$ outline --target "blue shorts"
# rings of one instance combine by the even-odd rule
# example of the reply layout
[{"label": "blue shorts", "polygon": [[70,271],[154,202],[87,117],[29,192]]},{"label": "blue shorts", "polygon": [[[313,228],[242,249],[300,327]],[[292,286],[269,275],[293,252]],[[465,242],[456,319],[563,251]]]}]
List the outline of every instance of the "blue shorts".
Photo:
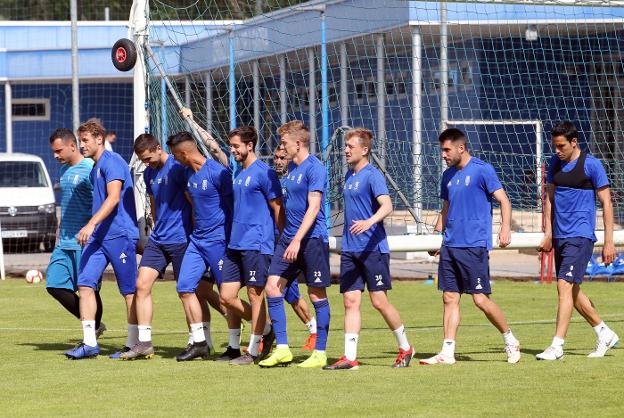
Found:
[{"label": "blue shorts", "polygon": [[224,260],[222,275],[222,283],[233,282],[239,282],[243,286],[247,285],[264,288],[266,284],[268,270],[271,260],[271,255],[263,254],[255,250],[241,250],[227,249]]},{"label": "blue shorts", "polygon": [[296,279],[287,284],[284,293],[284,299],[287,303],[291,305],[297,302],[301,297],[298,284],[298,280]]},{"label": "blue shorts", "polygon": [[564,280],[571,283],[581,284],[589,261],[592,257],[594,244],[592,240],[584,237],[571,237],[573,238],[554,239],[554,254],[557,279]]},{"label": "blue shorts", "polygon": [[489,270],[489,253],[486,247],[464,248],[456,248],[443,245],[440,251],[440,257],[438,273],[438,287],[441,291],[472,294],[491,294]]},{"label": "blue shorts", "polygon": [[56,247],[51,255],[50,261],[46,273],[46,288],[61,288],[76,291],[82,250],[63,249]]},{"label": "blue shorts", "polygon": [[372,251],[368,252],[344,252],[341,254],[340,277],[340,292],[344,293],[348,291],[364,291],[366,285],[369,292],[378,291],[384,291],[392,288],[389,264],[390,255],[387,253],[381,253],[378,251]]},{"label": "blue shorts", "polygon": [[80,270],[77,285],[97,289],[99,285],[102,275],[109,263],[112,265],[116,278],[119,290],[123,296],[135,293],[137,277],[136,248],[137,240],[126,237],[116,237],[118,238],[106,239],[102,241],[92,240],[87,243],[83,250],[80,262]]},{"label": "blue shorts", "polygon": [[310,287],[323,288],[329,287],[331,283],[331,279],[329,263],[329,245],[320,238],[310,238],[302,240],[300,249],[296,261],[291,263],[283,259],[284,252],[291,241],[281,237],[273,255],[269,269],[269,276],[278,276],[285,279],[290,283],[302,272],[307,285]]},{"label": "blue shorts", "polygon": [[187,245],[187,243],[171,244],[161,244],[157,243],[150,238],[144,248],[139,268],[144,267],[152,268],[159,273],[159,277],[163,278],[167,266],[171,263],[173,268],[174,277],[177,282],[181,265]]},{"label": "blue shorts", "polygon": [[221,283],[221,277],[226,247],[225,241],[215,241],[196,243],[191,239],[184,255],[177,284],[177,293],[194,293],[205,272],[209,267],[218,287]]}]

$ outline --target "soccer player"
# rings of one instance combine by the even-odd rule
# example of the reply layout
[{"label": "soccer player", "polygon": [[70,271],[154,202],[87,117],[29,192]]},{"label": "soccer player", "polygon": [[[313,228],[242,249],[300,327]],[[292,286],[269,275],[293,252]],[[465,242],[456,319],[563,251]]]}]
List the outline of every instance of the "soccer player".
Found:
[{"label": "soccer player", "polygon": [[[298,280],[296,279],[286,286],[284,294],[284,299],[292,308],[295,313],[303,323],[308,331],[309,335],[306,342],[302,348],[308,351],[312,351],[315,347],[317,336],[317,327],[316,318],[310,314],[309,307],[305,300],[301,295],[298,284]],[[285,192],[284,181],[287,175],[288,165],[288,159],[285,151],[283,145],[279,144],[274,151],[273,162],[274,168],[280,179],[283,195]],[[276,231],[276,237],[279,238],[279,231]]]},{"label": "soccer player", "polygon": [[144,357],[151,358],[154,352],[151,336],[151,326],[153,315],[153,308],[151,290],[156,280],[164,275],[166,267],[171,263],[173,267],[174,277],[178,279],[180,267],[187,245],[187,238],[192,229],[190,205],[185,195],[186,181],[186,169],[170,155],[163,151],[158,140],[152,134],[140,134],[134,142],[134,151],[140,160],[147,166],[143,174],[155,226],[144,249],[139,269],[135,306],[138,323],[138,343],[121,355],[121,359],[128,360]]},{"label": "soccer player", "polygon": [[614,261],[615,253],[613,238],[613,210],[609,182],[604,167],[598,159],[581,151],[578,141],[578,130],[572,122],[564,121],[553,128],[551,134],[555,154],[551,159],[546,180],[547,184],[546,189],[547,197],[544,209],[545,231],[539,250],[549,252],[554,246],[555,262],[557,276],[558,306],[555,335],[550,346],[535,356],[539,360],[557,360],[563,357],[563,346],[571,318],[573,307],[593,327],[596,335],[595,350],[587,356],[591,358],[604,357],[607,351],[618,344],[620,338],[602,320],[593,304],[580,288],[586,267],[592,255],[594,243],[597,239],[594,232],[596,225],[596,195],[603,208],[604,232],[604,245],[602,251],[602,261],[608,265]]},{"label": "soccer player", "polygon": [[[205,157],[200,153],[190,132],[181,132],[169,137],[167,144],[176,160],[186,167],[186,190],[191,197],[194,217],[194,225],[178,276],[177,289],[189,323],[194,343],[175,358],[179,361],[188,361],[199,357],[207,358],[210,351],[204,335],[202,321],[202,308],[195,292],[203,274],[209,267],[219,287],[221,283],[221,276],[226,244],[230,234],[232,210],[232,187],[231,172],[221,164]],[[240,348],[235,355],[229,356],[229,360],[240,356]],[[240,337],[240,327],[237,331],[237,336]],[[228,316],[228,324],[233,319]]]},{"label": "soccer player", "polygon": [[[282,203],[282,191],[276,172],[256,156],[257,133],[253,127],[244,126],[232,130],[228,135],[231,153],[242,168],[233,181],[233,194],[234,200],[232,230],[224,260],[220,292],[221,298],[228,311],[241,316],[245,316],[245,308],[238,295],[241,286],[246,286],[251,308],[252,327],[249,347],[246,353],[230,362],[234,365],[250,365],[266,356],[270,350],[274,335],[267,320],[264,299],[264,288],[266,284],[268,270],[275,243],[275,224],[283,231],[285,221]],[[259,353],[259,346],[264,334],[263,353]]]},{"label": "soccer player", "polygon": [[105,134],[105,149],[111,152],[113,152],[112,144],[116,143],[117,136],[116,132],[112,130],[107,130]]},{"label": "soccer player", "polygon": [[[53,297],[68,311],[80,320],[79,296],[76,294],[78,273],[82,248],[77,242],[76,235],[91,217],[91,211],[93,188],[89,178],[90,173],[93,166],[93,160],[84,158],[80,151],[77,139],[69,129],[59,128],[52,133],[49,139],[51,149],[56,160],[62,164],[59,172],[61,193],[61,217],[56,246],[51,256],[46,275],[46,288],[49,294]],[[95,294],[97,306],[95,318],[96,335],[101,335],[107,327],[101,322],[102,314],[102,302],[99,293],[96,289]]]},{"label": "soccer player", "polygon": [[[103,273],[108,264],[112,263],[120,293],[126,301],[128,326],[128,337],[123,351],[127,351],[138,342],[138,330],[135,312],[132,308],[136,288],[137,270],[135,249],[139,237],[136,216],[132,177],[127,164],[119,154],[104,150],[104,129],[98,121],[90,120],[79,126],[78,134],[83,155],[94,160],[95,164],[90,174],[93,190],[92,217],[77,235],[77,240],[80,245],[84,246],[79,268],[78,286],[80,293],[80,310],[84,336],[83,343],[65,353],[68,358],[79,359],[98,356],[99,352],[95,331],[95,318],[97,307],[95,292],[98,288]],[[110,356],[119,359],[121,351]]]},{"label": "soccer player", "polygon": [[328,235],[324,208],[322,202],[326,180],[326,168],[315,156],[309,154],[309,130],[302,121],[292,121],[281,126],[278,131],[290,162],[288,168],[288,176],[284,181],[286,192],[285,204],[286,214],[286,225],[276,249],[269,268],[269,276],[266,288],[269,313],[275,333],[277,345],[271,356],[257,363],[262,367],[270,367],[291,364],[293,357],[288,345],[286,317],[284,307],[284,288],[302,272],[306,280],[309,296],[315,308],[318,325],[318,331],[315,349],[309,358],[298,366],[305,368],[320,368],[327,365],[326,348],[330,319],[330,308],[326,290],[330,283]]},{"label": "soccer player", "polygon": [[442,156],[449,168],[443,172],[440,197],[443,201],[442,210],[435,229],[445,235],[440,251],[438,288],[443,292],[444,316],[444,339],[441,352],[433,357],[421,360],[419,364],[455,364],[455,339],[460,321],[460,300],[462,293],[471,294],[474,303],[503,336],[508,363],[517,363],[520,359],[520,348],[518,340],[513,335],[499,306],[490,299],[491,290],[489,276],[489,251],[492,247],[492,197],[500,203],[502,223],[498,236],[498,245],[503,248],[510,244],[511,204],[492,166],[470,155],[464,132],[451,127],[440,134],[439,139]]},{"label": "soccer player", "polygon": [[369,129],[356,128],[348,131],[345,136],[345,156],[350,168],[346,175],[343,194],[345,205],[340,274],[340,291],[343,295],[345,310],[344,328],[345,332],[345,354],[335,363],[323,368],[328,370],[353,369],[359,368],[359,363],[356,359],[361,320],[360,308],[363,291],[367,286],[372,305],[380,313],[395,336],[399,347],[399,353],[392,367],[399,368],[408,367],[414,354],[414,349],[409,343],[398,310],[388,301],[387,290],[391,289],[391,281],[389,265],[390,254],[383,223],[383,219],[393,211],[392,204],[383,174],[369,163],[369,155],[372,148],[373,135]]}]

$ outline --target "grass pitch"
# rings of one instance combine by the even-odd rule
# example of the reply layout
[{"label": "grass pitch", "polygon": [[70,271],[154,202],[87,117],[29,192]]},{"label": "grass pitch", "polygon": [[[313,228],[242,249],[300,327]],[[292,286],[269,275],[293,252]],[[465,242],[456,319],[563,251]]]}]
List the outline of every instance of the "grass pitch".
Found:
[{"label": "grass pitch", "polygon": [[[107,416],[447,416],[624,416],[624,349],[613,349],[602,359],[587,359],[586,354],[592,351],[595,338],[592,329],[575,313],[566,343],[566,355],[561,362],[537,362],[533,356],[549,344],[553,333],[556,308],[556,286],[496,281],[493,287],[495,300],[500,304],[522,346],[523,358],[518,365],[507,365],[500,335],[466,297],[462,301],[462,323],[457,342],[457,364],[453,366],[419,366],[417,359],[430,356],[439,350],[442,337],[441,320],[442,316],[441,295],[433,286],[417,282],[396,282],[390,298],[400,311],[417,354],[410,368],[399,370],[390,369],[396,354],[394,337],[366,299],[363,305],[363,328],[360,339],[359,359],[364,365],[357,371],[302,370],[297,368],[261,369],[256,366],[236,367],[210,361],[178,363],[172,358],[186,345],[187,335],[181,306],[173,282],[158,282],[154,290],[155,314],[153,337],[157,355],[154,359],[128,362],[110,360],[103,355],[94,360],[68,361],[61,354],[81,339],[81,325],[60,307],[45,291],[45,284],[29,285],[22,280],[0,281],[0,415]],[[607,323],[624,338],[624,283],[586,283],[583,287]],[[125,342],[124,304],[113,282],[105,282],[102,293],[105,307],[104,320],[109,329],[99,341],[104,354],[113,352]],[[328,350],[331,361],[343,354],[342,320],[343,309],[337,285],[330,289],[332,320]],[[308,355],[299,349],[308,334],[290,310],[288,314],[291,344],[297,361]],[[227,345],[227,330],[223,318],[212,319],[213,336],[218,352]],[[243,333],[245,345],[249,332],[248,326]]]}]

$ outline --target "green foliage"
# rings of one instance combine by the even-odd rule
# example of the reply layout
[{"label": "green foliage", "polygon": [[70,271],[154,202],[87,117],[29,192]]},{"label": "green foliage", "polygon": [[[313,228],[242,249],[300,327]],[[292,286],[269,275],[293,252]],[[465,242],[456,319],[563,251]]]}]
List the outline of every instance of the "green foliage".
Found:
[{"label": "green foliage", "polygon": [[[604,359],[588,359],[585,355],[593,349],[594,333],[580,317],[575,316],[566,343],[566,355],[561,362],[537,362],[533,356],[549,343],[554,329],[556,290],[554,285],[537,286],[532,283],[495,282],[494,298],[504,310],[515,334],[522,342],[523,359],[516,365],[507,365],[502,348],[502,338],[466,296],[462,302],[462,323],[457,341],[458,363],[454,366],[418,366],[416,358],[410,369],[396,370],[390,368],[396,354],[395,339],[377,312],[372,309],[365,293],[363,300],[363,326],[358,356],[364,367],[357,371],[335,372],[289,368],[267,371],[254,366],[238,368],[209,361],[178,364],[173,358],[186,344],[187,332],[174,282],[157,283],[154,290],[155,316],[153,327],[157,355],[152,361],[116,362],[103,355],[94,360],[70,361],[63,358],[62,351],[72,347],[81,337],[80,323],[68,314],[47,294],[43,285],[28,285],[22,280],[0,281],[0,350],[2,357],[0,364],[0,409],[3,415],[106,416],[483,416],[621,416],[624,412],[624,397],[619,378],[624,374],[623,350],[612,350]],[[401,313],[418,358],[432,355],[440,348],[442,311],[440,293],[432,286],[414,282],[398,282],[389,296]],[[104,319],[109,329],[100,340],[104,354],[111,353],[125,342],[125,307],[114,283],[106,281],[103,287]],[[620,335],[624,335],[623,284],[589,283],[582,285],[607,321]],[[335,359],[343,353],[343,309],[336,285],[330,289],[332,321],[328,350],[329,357]],[[307,353],[299,349],[306,337],[305,329],[290,310],[288,314],[290,334],[296,360],[303,360]],[[227,328],[222,317],[212,318],[213,337],[220,351],[227,344]],[[243,333],[244,342],[250,337],[248,326]]]}]

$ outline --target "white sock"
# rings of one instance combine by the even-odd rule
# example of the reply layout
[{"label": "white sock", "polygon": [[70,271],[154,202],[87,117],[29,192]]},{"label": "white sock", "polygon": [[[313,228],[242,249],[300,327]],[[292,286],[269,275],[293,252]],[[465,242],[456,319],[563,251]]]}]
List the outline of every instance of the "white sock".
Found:
[{"label": "white sock", "polygon": [[288,344],[276,344],[276,349],[285,349],[283,348],[287,349],[289,348]]},{"label": "white sock", "polygon": [[403,325],[400,326],[400,327],[393,331],[394,334],[400,349],[404,350],[408,350],[410,349],[410,345],[407,339],[405,329]]},{"label": "white sock", "polygon": [[551,346],[556,347],[563,347],[565,339],[561,338],[555,336],[552,341]]},{"label": "white sock", "polygon": [[445,356],[450,357],[454,357],[455,349],[455,340],[448,339],[444,339],[443,342],[441,353]]},{"label": "white sock", "polygon": [[83,343],[89,346],[94,347],[98,344],[97,343],[95,332],[95,320],[85,320],[81,321],[83,329]]},{"label": "white sock", "polygon": [[190,324],[191,331],[194,343],[198,343],[206,341],[205,340],[204,332],[202,323],[193,323],[195,324]]},{"label": "white sock", "polygon": [[305,323],[305,325],[308,330],[310,334],[317,334],[317,324],[316,319],[317,318],[313,317],[312,318],[309,322]]},{"label": "white sock", "polygon": [[599,337],[601,332],[608,331],[610,331],[610,328],[602,321],[601,323],[594,327],[593,328],[595,332],[597,337]]},{"label": "white sock", "polygon": [[138,333],[138,325],[136,324],[128,324],[127,328],[128,332],[126,343],[126,347],[130,347],[131,348],[138,343],[139,339],[138,338],[139,331]]},{"label": "white sock", "polygon": [[205,340],[210,347],[214,346],[212,340],[211,335],[210,322],[202,322],[203,329]]},{"label": "white sock", "polygon": [[510,328],[508,331],[502,334],[503,339],[505,344],[508,345],[512,345],[517,344],[518,341],[513,334]]},{"label": "white sock", "polygon": [[265,326],[263,332],[263,336],[265,336],[269,334],[271,330],[271,323],[267,321],[265,324]]},{"label": "white sock", "polygon": [[253,334],[251,334],[250,343],[248,349],[248,353],[254,357],[258,356],[259,348],[259,344],[262,338],[262,336]]},{"label": "white sock", "polygon": [[229,342],[228,344],[231,348],[236,349],[240,349],[240,337],[241,331],[240,333],[240,328],[235,328],[237,329],[229,329]]},{"label": "white sock", "polygon": [[147,325],[138,325],[138,338],[139,342],[151,342],[151,330],[152,332],[151,326]]},{"label": "white sock", "polygon": [[345,339],[345,357],[350,361],[355,361],[357,357],[357,347],[359,338],[358,334],[352,333],[345,333],[344,337]]},{"label": "white sock", "polygon": [[188,336],[188,340],[187,344],[193,344],[194,340],[193,342],[193,336],[192,332],[189,331]]}]

